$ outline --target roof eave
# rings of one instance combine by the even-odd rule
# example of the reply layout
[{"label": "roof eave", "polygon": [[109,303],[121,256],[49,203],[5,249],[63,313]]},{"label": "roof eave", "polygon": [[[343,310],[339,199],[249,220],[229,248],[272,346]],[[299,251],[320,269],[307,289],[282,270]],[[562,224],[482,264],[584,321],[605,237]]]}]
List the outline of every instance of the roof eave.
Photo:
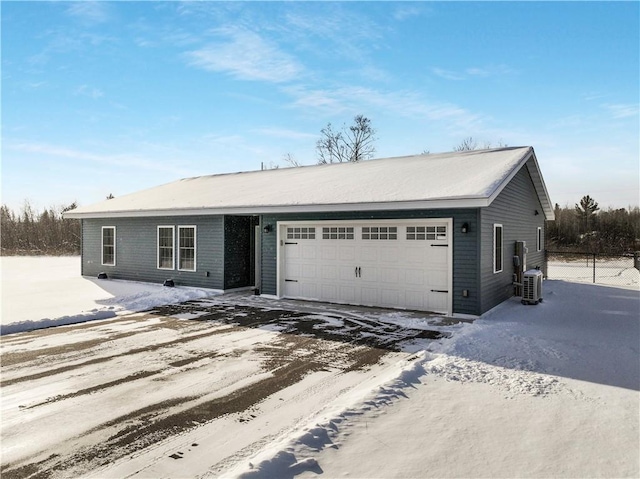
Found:
[{"label": "roof eave", "polygon": [[246,206],[218,208],[198,208],[112,211],[98,212],[75,212],[71,211],[64,213],[64,218],[78,219],[144,217],[188,216],[209,215],[251,215],[289,213],[338,212],[351,211],[384,211],[430,209],[443,209],[452,208],[456,209],[485,207],[490,204],[489,199],[484,197],[464,197],[466,198],[424,200],[416,201],[360,203],[321,204],[305,205],[280,205]]}]

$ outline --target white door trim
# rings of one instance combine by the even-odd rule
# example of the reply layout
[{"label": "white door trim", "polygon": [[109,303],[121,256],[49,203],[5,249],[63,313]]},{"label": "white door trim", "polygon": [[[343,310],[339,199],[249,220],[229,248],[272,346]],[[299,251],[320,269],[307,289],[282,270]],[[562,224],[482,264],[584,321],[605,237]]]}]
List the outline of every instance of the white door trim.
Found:
[{"label": "white door trim", "polygon": [[[286,228],[292,226],[308,225],[309,226],[323,226],[332,225],[337,226],[346,225],[359,227],[373,225],[383,225],[392,224],[401,226],[406,225],[432,223],[443,223],[447,225],[448,237],[448,255],[447,259],[448,273],[448,282],[447,315],[453,315],[453,249],[454,241],[453,218],[404,218],[402,219],[360,220],[313,220],[277,221],[276,226],[276,233],[277,249],[276,257],[277,289],[276,294],[278,298],[283,298],[284,286],[284,245],[286,238]],[[320,231],[316,231],[316,235],[323,233]]]}]

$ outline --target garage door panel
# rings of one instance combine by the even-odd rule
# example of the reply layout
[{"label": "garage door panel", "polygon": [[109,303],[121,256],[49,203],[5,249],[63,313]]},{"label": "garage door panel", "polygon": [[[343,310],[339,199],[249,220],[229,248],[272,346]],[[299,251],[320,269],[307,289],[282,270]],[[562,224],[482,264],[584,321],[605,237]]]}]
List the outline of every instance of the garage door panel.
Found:
[{"label": "garage door panel", "polygon": [[425,284],[425,271],[422,269],[406,269],[405,272],[405,282],[407,285],[420,286]]},{"label": "garage door panel", "polygon": [[387,268],[381,267],[383,268],[379,268],[379,282],[384,284],[388,284],[397,285],[402,282],[401,277],[403,277],[402,271],[397,268]]},{"label": "garage door panel", "polygon": [[353,246],[339,246],[339,250],[338,257],[340,261],[355,261],[356,259],[356,248]]},{"label": "garage door panel", "polygon": [[311,299],[319,299],[322,297],[318,293],[318,286],[314,283],[306,282],[308,283],[303,283],[297,288],[300,292],[300,297]]},{"label": "garage door panel", "polygon": [[360,254],[358,260],[364,262],[376,263],[378,260],[378,248],[374,246],[364,245],[359,250]]},{"label": "garage door panel", "polygon": [[337,247],[334,245],[323,245],[321,248],[321,259],[325,261],[332,261],[337,259]]},{"label": "garage door panel", "polygon": [[338,292],[338,288],[333,284],[321,284],[321,298],[317,298],[320,299],[330,301],[338,301],[339,299]]},{"label": "garage door panel", "polygon": [[386,263],[397,264],[401,259],[402,255],[399,247],[395,246],[390,246],[386,245],[381,245],[380,251],[378,257],[379,262],[383,264]]},{"label": "garage door panel", "polygon": [[339,278],[339,269],[338,265],[333,265],[323,264],[321,271],[321,279],[325,281],[337,281]]},{"label": "garage door panel", "polygon": [[317,276],[317,268],[315,264],[303,264],[302,267],[302,271],[300,276],[304,279],[315,279]]},{"label": "garage door panel", "polygon": [[391,289],[382,289],[381,294],[382,299],[383,303],[391,307],[398,307],[402,306],[400,299],[400,295],[401,297],[400,291]]},{"label": "garage door panel", "polygon": [[338,277],[339,280],[348,283],[356,280],[355,266],[347,265],[340,265],[338,268],[339,272]]},{"label": "garage door panel", "polygon": [[318,252],[318,248],[315,244],[309,245],[310,244],[305,244],[301,246],[302,253],[301,255],[302,259],[309,260],[315,260],[317,256]]},{"label": "garage door panel", "polygon": [[352,286],[345,285],[338,288],[339,301],[345,303],[354,304],[359,303],[359,297],[358,299],[355,286],[351,285]]}]

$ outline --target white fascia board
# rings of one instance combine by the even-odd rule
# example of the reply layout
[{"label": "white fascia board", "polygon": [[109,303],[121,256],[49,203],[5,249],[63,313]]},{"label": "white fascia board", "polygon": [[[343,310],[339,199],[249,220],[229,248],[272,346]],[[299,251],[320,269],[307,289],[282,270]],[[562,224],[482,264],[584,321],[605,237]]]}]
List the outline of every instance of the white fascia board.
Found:
[{"label": "white fascia board", "polygon": [[420,201],[402,202],[368,203],[319,204],[313,205],[287,205],[222,208],[202,208],[180,209],[123,211],[74,213],[68,212],[64,214],[65,218],[79,219],[96,218],[147,217],[178,216],[219,215],[246,215],[315,212],[375,211],[438,209],[455,208],[453,209],[486,207],[491,203],[487,197],[473,198],[440,199]]}]

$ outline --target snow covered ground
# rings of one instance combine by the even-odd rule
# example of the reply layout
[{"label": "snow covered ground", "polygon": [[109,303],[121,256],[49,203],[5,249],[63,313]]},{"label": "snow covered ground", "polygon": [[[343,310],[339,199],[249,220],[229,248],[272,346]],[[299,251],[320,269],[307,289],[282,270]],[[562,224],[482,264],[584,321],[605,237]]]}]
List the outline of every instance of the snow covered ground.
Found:
[{"label": "snow covered ground", "polygon": [[[320,305],[315,310],[307,304],[250,297],[210,297],[187,305],[158,309],[156,314],[123,315],[89,323],[2,337],[2,477],[17,477],[26,471],[56,467],[58,477],[239,477],[246,478],[341,477],[374,478],[471,477],[640,477],[640,293],[635,289],[546,280],[543,304],[524,306],[514,297],[474,322],[454,324],[414,314]],[[451,337],[397,341],[400,351],[373,349],[347,342],[314,337],[325,328],[351,329],[354,323],[369,327],[368,334],[359,329],[360,338],[384,340],[391,325],[439,331]],[[251,324],[251,314],[258,310],[277,316],[277,307],[290,311],[281,321],[241,328],[232,321]],[[201,411],[224,400],[237,408],[199,421]],[[295,335],[284,332],[297,321],[298,328],[311,321],[313,326]],[[3,258],[3,317],[6,296]],[[258,394],[245,404],[240,398]],[[23,304],[39,303],[33,296]],[[232,322],[219,320],[227,313]]]},{"label": "snow covered ground", "polygon": [[5,256],[0,258],[2,308],[1,313],[0,333],[5,334],[67,324],[72,324],[97,319],[104,319],[128,312],[141,311],[157,305],[173,303],[208,296],[212,291],[194,288],[167,288],[162,285],[124,281],[100,280],[93,278],[84,278],[80,276],[80,257],[45,257]]},{"label": "snow covered ground", "polygon": [[560,279],[573,282],[594,283],[594,270],[595,268],[595,283],[599,284],[640,289],[640,272],[634,266],[634,261],[632,257],[618,257],[610,260],[603,258],[596,259],[594,268],[594,263],[591,257],[585,256],[583,258],[572,260],[564,260],[562,261],[553,259],[549,261],[547,273],[549,279]]}]

